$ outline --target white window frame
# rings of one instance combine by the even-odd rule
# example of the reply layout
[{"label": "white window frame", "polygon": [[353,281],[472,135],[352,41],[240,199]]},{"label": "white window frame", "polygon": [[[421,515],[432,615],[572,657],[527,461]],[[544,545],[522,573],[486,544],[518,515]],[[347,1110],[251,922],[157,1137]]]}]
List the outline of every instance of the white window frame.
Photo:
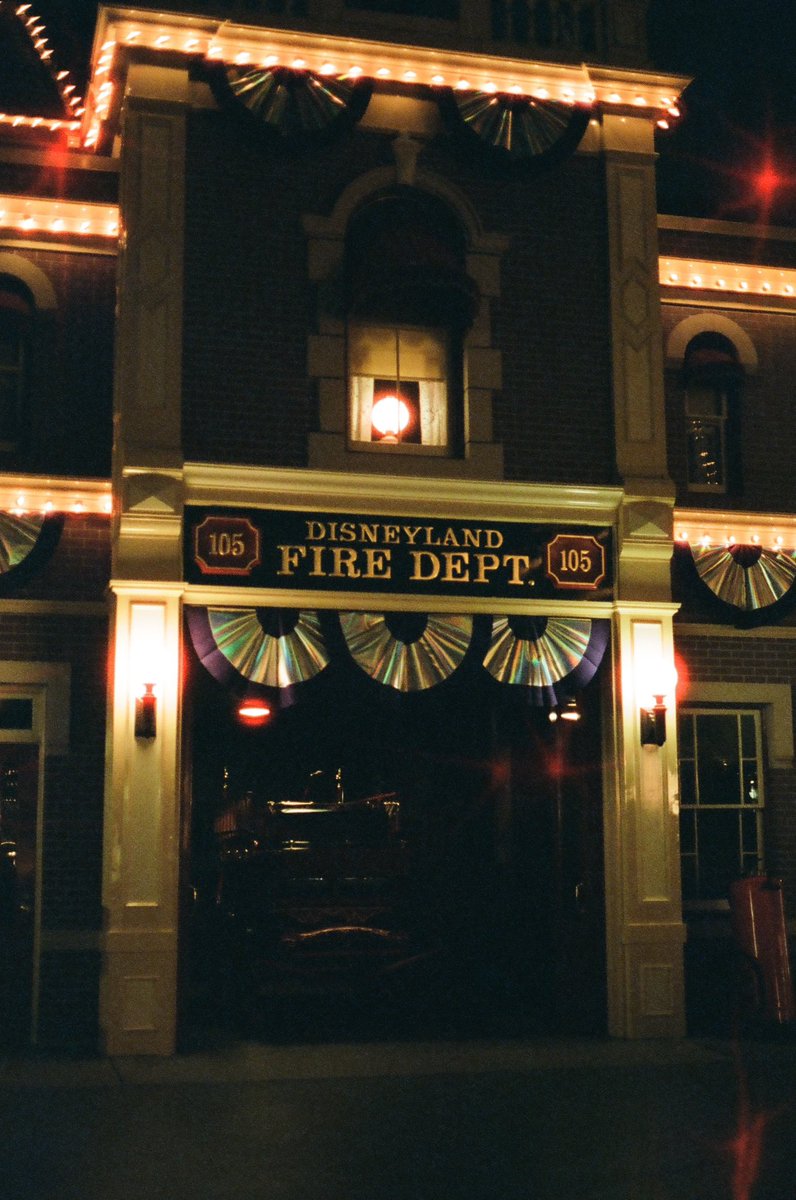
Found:
[{"label": "white window frame", "polygon": [[[347,327],[347,404],[349,447],[354,450],[380,454],[405,454],[427,456],[450,456],[452,452],[450,368],[451,355],[450,338],[445,330],[399,322],[381,322],[377,320],[350,320]],[[355,381],[368,378],[361,375],[355,375],[351,368],[350,341],[353,333],[370,329],[394,333],[396,340],[396,372],[398,384],[401,378],[398,340],[401,332],[419,332],[433,337],[440,345],[445,361],[444,375],[423,379],[410,374],[408,381],[442,386],[445,392],[441,402],[444,406],[444,418],[442,422],[442,434],[438,440],[425,442],[393,442],[375,441],[361,436],[363,421],[367,421],[368,413],[361,408],[363,397],[357,395]],[[419,419],[422,425],[424,399],[421,391]],[[428,399],[429,404],[440,403],[431,394]]]},{"label": "white window frame", "polygon": [[32,1045],[37,1044],[41,980],[44,802],[45,761],[49,755],[65,755],[69,750],[71,670],[69,663],[51,663],[32,661],[0,660],[0,699],[32,699],[32,721],[30,729],[0,729],[0,743],[38,744],[38,784],[36,830],[36,866],[34,904],[32,983],[30,1041]]},{"label": "white window frame", "polygon": [[[713,705],[691,702],[680,706],[678,719],[688,718],[694,721],[693,733],[694,755],[685,757],[680,746],[679,761],[680,771],[685,762],[694,763],[694,803],[685,804],[680,796],[681,828],[684,814],[693,813],[693,850],[685,850],[681,847],[681,862],[691,859],[695,865],[694,877],[699,885],[700,851],[700,829],[699,812],[736,812],[738,816],[738,877],[751,866],[755,873],[763,873],[765,869],[764,823],[765,793],[764,714],[759,707],[742,704]],[[699,749],[696,717],[733,716],[737,722],[740,775],[739,786],[743,783],[743,764],[752,760],[751,755],[743,756],[741,717],[752,717],[755,731],[755,761],[758,796],[755,804],[744,803],[740,791],[736,803],[699,805]],[[728,898],[700,898],[684,899],[684,907],[691,911],[727,910]],[[744,850],[742,817],[744,813],[755,813],[756,845],[753,852]],[[743,862],[754,853],[754,864]]]}]

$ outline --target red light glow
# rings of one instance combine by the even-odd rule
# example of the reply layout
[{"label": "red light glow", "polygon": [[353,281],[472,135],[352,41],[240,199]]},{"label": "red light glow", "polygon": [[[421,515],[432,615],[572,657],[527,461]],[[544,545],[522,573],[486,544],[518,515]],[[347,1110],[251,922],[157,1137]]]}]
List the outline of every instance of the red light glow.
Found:
[{"label": "red light glow", "polygon": [[271,708],[263,701],[249,698],[242,701],[237,710],[238,715],[246,724],[255,725],[262,724],[271,714]]},{"label": "red light glow", "polygon": [[768,162],[759,173],[756,178],[756,185],[758,190],[766,201],[771,201],[777,191],[782,185],[784,181],[777,171]]}]

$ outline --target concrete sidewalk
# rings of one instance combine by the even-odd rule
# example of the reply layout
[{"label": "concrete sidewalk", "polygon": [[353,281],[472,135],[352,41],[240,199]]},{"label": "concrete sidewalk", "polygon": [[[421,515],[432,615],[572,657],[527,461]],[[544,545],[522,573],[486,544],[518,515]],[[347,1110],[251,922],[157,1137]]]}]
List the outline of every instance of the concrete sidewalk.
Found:
[{"label": "concrete sidewalk", "polygon": [[7,1059],[0,1068],[0,1177],[3,1200],[313,1200],[684,1200],[795,1200],[796,1191],[796,1047],[792,1043],[695,1041],[673,1043],[547,1040],[277,1046],[229,1040],[211,1049],[167,1059]]}]

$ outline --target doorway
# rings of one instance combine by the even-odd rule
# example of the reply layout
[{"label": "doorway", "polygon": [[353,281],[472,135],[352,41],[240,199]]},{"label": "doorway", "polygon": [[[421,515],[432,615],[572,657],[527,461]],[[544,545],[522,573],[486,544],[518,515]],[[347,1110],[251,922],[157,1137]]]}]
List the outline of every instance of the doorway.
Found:
[{"label": "doorway", "polygon": [[[37,985],[36,973],[39,884],[39,748],[37,744],[0,741],[0,1010],[3,1014],[0,1041],[4,1049],[18,1049],[35,1041]],[[0,710],[6,710],[7,719],[9,705],[32,706],[29,700],[0,700]]]},{"label": "doorway", "polygon": [[259,726],[242,726],[235,714],[235,695],[216,681],[190,652],[186,710],[188,801],[185,814],[184,1016],[193,1025],[239,1022],[266,1039],[518,1036],[558,1032],[597,1034],[606,1028],[599,680],[578,694],[582,720],[551,722],[549,710],[529,703],[527,689],[499,684],[482,670],[463,668],[435,687],[407,694],[376,683],[340,659],[298,689]]}]

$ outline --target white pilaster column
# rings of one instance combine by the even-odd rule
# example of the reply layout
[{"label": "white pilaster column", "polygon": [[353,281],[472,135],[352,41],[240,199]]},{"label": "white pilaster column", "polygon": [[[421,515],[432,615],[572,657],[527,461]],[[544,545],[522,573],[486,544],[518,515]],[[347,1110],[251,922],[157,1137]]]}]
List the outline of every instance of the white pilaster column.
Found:
[{"label": "white pilaster column", "polygon": [[606,169],[612,308],[612,354],[617,466],[629,492],[659,494],[662,481],[668,481],[666,453],[662,347],[658,270],[657,208],[654,167],[653,125],[648,117],[617,116],[606,114],[603,119],[603,141]]},{"label": "white pilaster column", "polygon": [[[605,757],[606,769],[605,860],[606,880],[609,1033],[625,1037],[679,1037],[685,1033],[683,966],[684,929],[681,912],[679,848],[677,753],[674,690],[671,681],[659,685],[656,680],[673,672],[672,605],[618,604],[615,622],[616,673],[615,713]],[[665,744],[641,745],[641,709],[649,704],[656,687],[663,689],[667,706]]]},{"label": "white pilaster column", "polygon": [[[113,536],[114,654],[105,809],[103,902],[105,917],[104,958],[100,1018],[104,1050],[112,1054],[170,1054],[175,1050],[177,997],[180,762],[180,703],[182,559],[181,547],[182,507],[181,386],[185,128],[189,97],[187,70],[132,63],[128,73],[124,104],[120,205],[122,226],[116,343],[114,468],[115,516]],[[153,738],[135,736],[135,701],[146,683],[154,684],[158,724]]]},{"label": "white pilaster column", "polygon": [[[101,998],[101,1022],[104,1050],[110,1054],[171,1054],[175,1049],[177,976],[180,760],[180,589],[115,586],[114,662],[111,707],[111,738],[106,797],[103,892],[105,919],[105,954]],[[156,709],[153,736],[136,736],[136,704],[146,685],[153,685]]]}]

